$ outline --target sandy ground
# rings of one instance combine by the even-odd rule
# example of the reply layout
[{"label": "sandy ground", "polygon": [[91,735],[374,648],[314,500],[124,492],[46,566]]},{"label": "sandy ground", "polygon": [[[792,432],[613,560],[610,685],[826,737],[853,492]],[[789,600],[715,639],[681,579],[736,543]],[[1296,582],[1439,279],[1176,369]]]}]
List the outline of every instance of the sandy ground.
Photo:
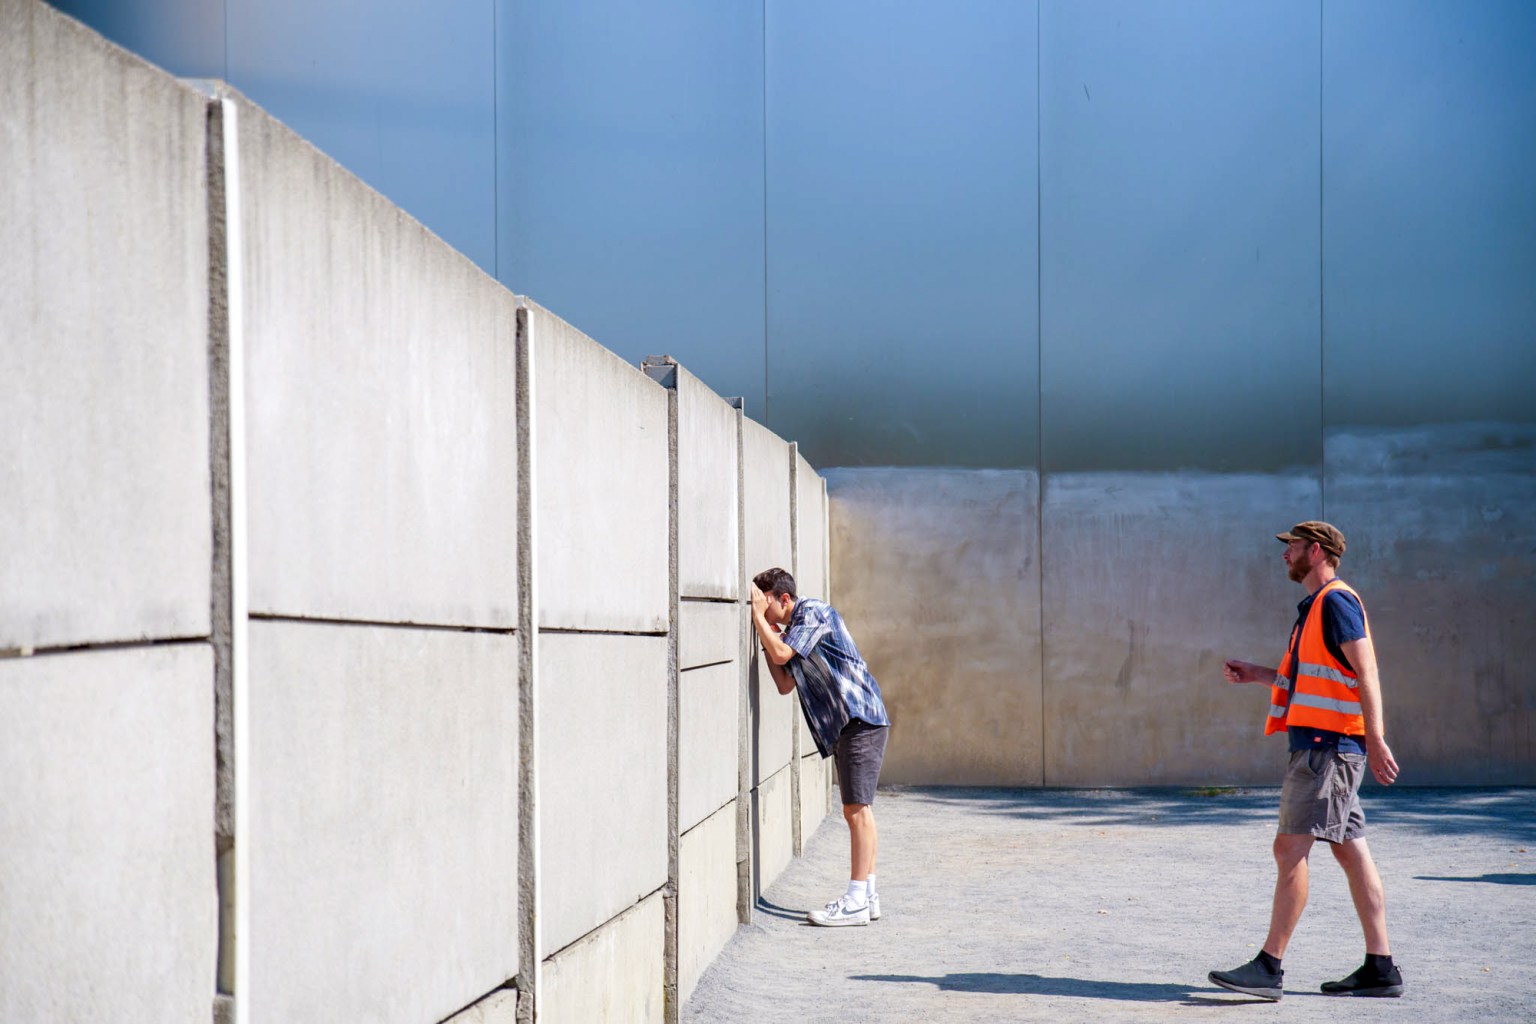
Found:
[{"label": "sandy ground", "polygon": [[847,832],[839,816],[830,816],[709,969],[683,1010],[683,1021],[701,1022],[1240,1021],[1534,1022],[1536,1014],[1536,790],[1387,790],[1371,785],[1363,794],[1372,849],[1386,886],[1393,951],[1408,986],[1403,999],[1342,999],[1319,995],[1319,983],[1349,974],[1362,960],[1363,940],[1342,872],[1321,843],[1312,855],[1311,900],[1285,959],[1286,995],[1280,1003],[1254,1001],[1209,984],[1206,973],[1251,959],[1265,935],[1273,883],[1270,847],[1278,790],[1173,791],[1056,791],[923,788],[882,788],[875,804],[881,840],[878,874],[884,917],[866,928],[822,929],[804,924],[804,912],[840,894],[847,880]]}]

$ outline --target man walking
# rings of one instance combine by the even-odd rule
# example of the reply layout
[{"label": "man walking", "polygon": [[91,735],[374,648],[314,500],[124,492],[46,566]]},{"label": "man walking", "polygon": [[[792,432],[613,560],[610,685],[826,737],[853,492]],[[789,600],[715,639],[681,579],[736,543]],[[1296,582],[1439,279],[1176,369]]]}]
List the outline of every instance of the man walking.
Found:
[{"label": "man walking", "polygon": [[1383,887],[1364,837],[1364,818],[1357,794],[1367,765],[1381,784],[1390,785],[1399,769],[1386,742],[1379,679],[1365,612],[1358,595],[1335,574],[1346,546],[1343,534],[1329,523],[1308,520],[1279,535],[1291,581],[1301,583],[1310,595],[1300,603],[1289,646],[1278,670],[1238,660],[1226,661],[1223,674],[1229,683],[1269,683],[1273,687],[1265,734],[1287,731],[1291,757],[1281,793],[1278,831],[1273,846],[1278,872],[1268,936],[1257,958],[1232,970],[1209,972],[1210,981],[1229,990],[1277,1001],[1283,997],[1281,961],[1308,898],[1308,857],[1316,839],[1324,840],[1344,871],[1365,936],[1366,963],[1343,980],[1321,985],[1327,995],[1393,997],[1403,994],[1403,978],[1393,962],[1388,941]]},{"label": "man walking", "polygon": [[754,577],[752,588],[753,621],[780,695],[796,691],[821,757],[835,756],[844,816],[850,831],[850,880],[845,894],[807,915],[812,924],[823,926],[867,925],[881,916],[876,880],[877,831],[872,806],[890,725],[880,690],[837,611],[823,601],[797,597],[794,578],[782,568],[772,568]]}]

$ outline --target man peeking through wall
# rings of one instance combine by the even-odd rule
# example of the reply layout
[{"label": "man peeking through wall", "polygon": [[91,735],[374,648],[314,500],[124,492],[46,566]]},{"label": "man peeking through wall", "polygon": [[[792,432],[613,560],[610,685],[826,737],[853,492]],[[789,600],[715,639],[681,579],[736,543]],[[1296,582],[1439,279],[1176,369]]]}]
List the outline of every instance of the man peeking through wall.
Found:
[{"label": "man peeking through wall", "polygon": [[797,597],[793,575],[779,567],[757,574],[751,586],[753,621],[780,695],[796,692],[821,757],[835,756],[844,816],[850,830],[851,871],[846,893],[807,915],[812,924],[824,926],[866,925],[882,916],[876,882],[877,829],[872,808],[890,724],[879,688],[838,612],[824,601]]}]

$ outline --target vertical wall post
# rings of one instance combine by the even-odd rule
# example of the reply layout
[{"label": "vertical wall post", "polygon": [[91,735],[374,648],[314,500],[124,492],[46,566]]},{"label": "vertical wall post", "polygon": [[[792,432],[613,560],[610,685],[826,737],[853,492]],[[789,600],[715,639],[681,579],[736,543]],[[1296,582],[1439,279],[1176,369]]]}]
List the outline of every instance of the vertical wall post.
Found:
[{"label": "vertical wall post", "polygon": [[534,1024],[538,1018],[540,981],[542,976],[541,905],[537,755],[539,745],[537,703],[538,623],[535,416],[535,345],[529,308],[520,302],[516,315],[516,359],[518,470],[517,501],[518,529],[518,578],[519,782],[519,832],[518,865],[520,961],[517,1010],[519,1024]]},{"label": "vertical wall post", "polygon": [[249,917],[250,903],[249,828],[249,698],[247,669],[248,601],[243,324],[243,243],[237,106],[233,100],[218,96],[214,85],[201,86],[211,97],[207,110],[206,135],[208,211],[210,462],[212,516],[211,619],[215,674],[216,791],[214,817],[219,916],[217,971],[212,1016],[218,1022],[249,1019]]},{"label": "vertical wall post", "polygon": [[642,364],[642,370],[665,389],[668,395],[669,569],[669,605],[667,711],[667,783],[668,855],[667,882],[664,891],[664,1018],[667,1024],[676,1024],[680,1020],[679,979],[680,962],[678,904],[680,880],[679,858],[680,830],[679,784],[680,780],[680,700],[679,631],[680,617],[679,537],[679,409],[677,364],[669,356],[649,356]]},{"label": "vertical wall post", "polygon": [[[803,814],[801,765],[802,745],[801,709],[797,697],[791,718],[792,740],[790,761],[792,854],[796,857],[803,857],[805,828],[802,820]],[[789,442],[789,514],[791,546],[791,562],[790,571],[803,591],[798,522],[798,498],[799,458],[797,442]]]},{"label": "vertical wall post", "polygon": [[740,668],[739,684],[743,696],[739,702],[738,727],[738,791],[736,805],[738,893],[737,898],[738,919],[741,924],[751,923],[754,904],[755,824],[754,801],[756,758],[755,702],[756,696],[753,680],[754,638],[750,610],[750,592],[747,584],[744,425],[744,398],[736,397],[727,400],[736,411],[737,522],[738,537],[739,635],[738,659]]}]

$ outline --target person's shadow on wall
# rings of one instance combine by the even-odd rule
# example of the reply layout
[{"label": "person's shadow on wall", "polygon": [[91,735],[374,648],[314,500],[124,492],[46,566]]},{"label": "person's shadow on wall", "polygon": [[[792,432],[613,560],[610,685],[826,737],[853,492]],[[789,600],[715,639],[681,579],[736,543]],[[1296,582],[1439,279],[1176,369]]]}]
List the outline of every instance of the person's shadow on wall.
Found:
[{"label": "person's shadow on wall", "polygon": [[1152,1002],[1181,1002],[1187,1005],[1210,1006],[1268,1002],[1235,994],[1229,999],[1213,988],[1210,995],[1200,994],[1194,986],[1153,983],[1128,983],[1064,977],[1053,977],[1024,973],[959,973],[932,977],[905,975],[853,975],[850,980],[933,984],[942,991],[1053,996]]}]

